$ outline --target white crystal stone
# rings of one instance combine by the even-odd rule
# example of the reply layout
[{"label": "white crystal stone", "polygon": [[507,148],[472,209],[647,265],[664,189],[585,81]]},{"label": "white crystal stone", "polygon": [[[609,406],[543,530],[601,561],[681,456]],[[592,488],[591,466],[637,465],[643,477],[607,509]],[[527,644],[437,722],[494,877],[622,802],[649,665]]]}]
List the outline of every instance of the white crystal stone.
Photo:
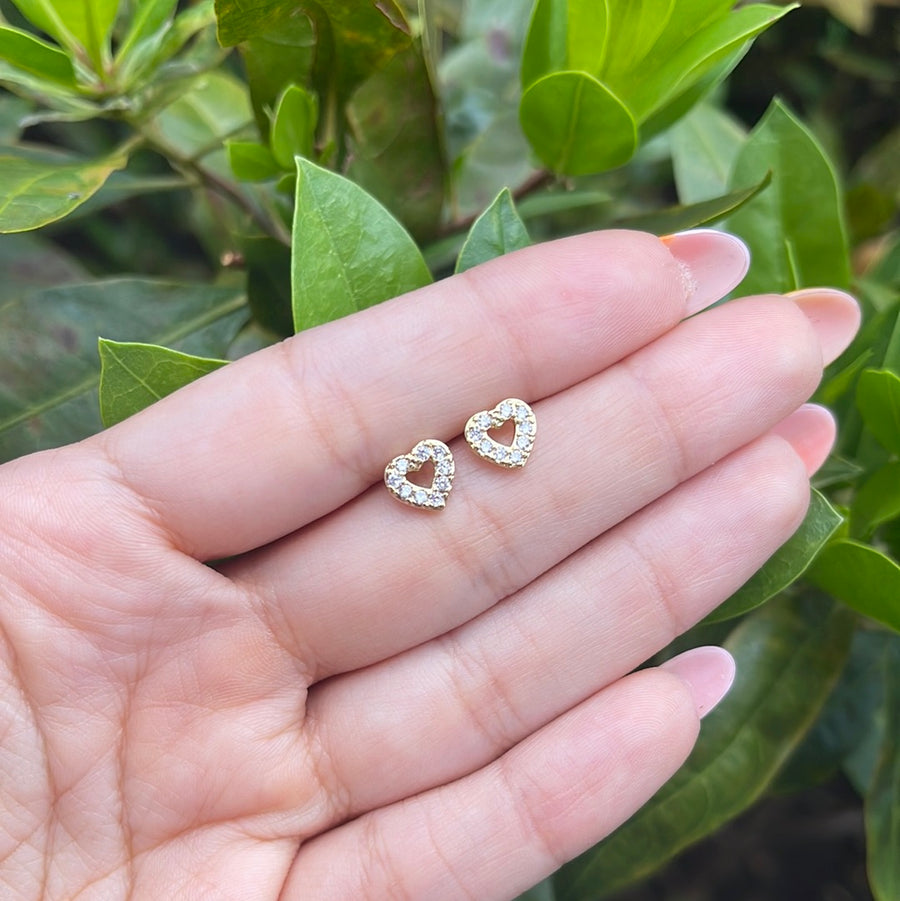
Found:
[{"label": "white crystal stone", "polygon": [[412,494],[413,490],[411,484],[405,483],[407,484],[403,484],[399,491],[400,496],[404,499],[408,499]]},{"label": "white crystal stone", "polygon": [[521,431],[526,435],[535,435],[535,426],[531,421],[527,421],[520,424]]},{"label": "white crystal stone", "polygon": [[429,504],[434,507],[442,506],[443,502],[441,495],[435,493],[429,496]]},{"label": "white crystal stone", "polygon": [[499,412],[503,419],[507,420],[513,416],[513,409],[512,405],[508,402],[503,402],[499,408]]},{"label": "white crystal stone", "polygon": [[523,450],[527,450],[531,443],[530,439],[526,436],[522,435],[517,439],[516,443],[519,448]]},{"label": "white crystal stone", "polygon": [[486,454],[490,454],[492,450],[493,446],[493,442],[486,437],[480,442],[479,446],[482,453]]},{"label": "white crystal stone", "polygon": [[498,462],[505,462],[508,457],[508,450],[502,447],[497,450],[495,457]]},{"label": "white crystal stone", "polygon": [[416,459],[423,462],[429,459],[431,455],[431,449],[428,447],[423,445],[416,448],[414,455]]},{"label": "white crystal stone", "polygon": [[387,483],[391,488],[395,489],[399,489],[403,485],[404,479],[400,476],[396,474],[391,474],[388,478]]},{"label": "white crystal stone", "polygon": [[479,443],[485,436],[485,432],[480,429],[471,429],[467,434],[470,441],[474,443]]},{"label": "white crystal stone", "polygon": [[512,451],[511,457],[513,463],[521,463],[523,459],[523,453],[517,449]]},{"label": "white crystal stone", "polygon": [[436,474],[445,476],[450,474],[453,470],[453,464],[449,460],[445,460],[436,465]]},{"label": "white crystal stone", "polygon": [[408,471],[409,465],[408,461],[404,458],[400,458],[395,462],[394,467],[397,473],[401,475],[405,475]]},{"label": "white crystal stone", "polygon": [[450,479],[445,476],[438,476],[435,481],[435,488],[441,491],[445,492],[450,490],[451,484]]},{"label": "white crystal stone", "polygon": [[415,499],[416,503],[422,505],[426,502],[428,495],[427,491],[424,489],[417,489],[415,493]]},{"label": "white crystal stone", "polygon": [[435,444],[432,449],[433,455],[434,460],[441,460],[446,456],[447,452],[447,448],[441,445]]},{"label": "white crystal stone", "polygon": [[486,412],[482,412],[475,417],[475,424],[482,429],[487,429],[491,427],[491,416]]},{"label": "white crystal stone", "polygon": [[520,423],[525,421],[528,417],[528,409],[524,405],[520,404],[516,406],[515,416],[516,420]]}]

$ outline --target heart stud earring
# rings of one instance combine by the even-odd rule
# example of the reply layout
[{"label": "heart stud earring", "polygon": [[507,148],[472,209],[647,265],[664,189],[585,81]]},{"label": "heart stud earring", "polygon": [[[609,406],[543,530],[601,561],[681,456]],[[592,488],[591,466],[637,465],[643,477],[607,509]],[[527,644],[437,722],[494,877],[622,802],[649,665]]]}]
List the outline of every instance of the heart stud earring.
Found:
[{"label": "heart stud earring", "polygon": [[[537,428],[534,412],[528,404],[518,399],[512,398],[501,401],[494,409],[477,412],[468,420],[464,432],[467,443],[477,455],[488,461],[507,468],[520,468],[525,465],[533,449]],[[511,445],[501,444],[488,434],[489,430],[499,428],[511,420],[515,425],[515,433]]]},{"label": "heart stud earring", "polygon": [[[396,499],[411,506],[423,509],[443,509],[451,489],[456,467],[449,446],[435,439],[426,439],[415,445],[411,452],[394,458],[385,468],[384,481],[389,491]],[[406,476],[418,471],[430,460],[434,465],[434,475],[431,486],[427,488],[411,483]]]}]

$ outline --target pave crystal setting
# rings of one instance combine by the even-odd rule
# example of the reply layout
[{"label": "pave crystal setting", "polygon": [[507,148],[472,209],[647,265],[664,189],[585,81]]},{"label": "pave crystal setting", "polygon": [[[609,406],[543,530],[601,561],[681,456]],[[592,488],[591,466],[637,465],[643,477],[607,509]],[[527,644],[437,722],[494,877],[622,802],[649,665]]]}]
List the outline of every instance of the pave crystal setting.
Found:
[{"label": "pave crystal setting", "polygon": [[[478,412],[469,419],[465,428],[465,437],[468,444],[477,455],[488,461],[507,468],[520,468],[524,466],[532,451],[537,430],[536,418],[532,409],[527,403],[518,399],[511,398],[502,401],[492,410]],[[488,434],[488,430],[501,428],[505,424],[511,421],[515,423],[515,434],[510,445],[501,444]]]},{"label": "pave crystal setting", "polygon": [[[386,467],[384,477],[385,484],[392,495],[398,500],[408,505],[422,509],[443,509],[452,486],[455,470],[452,453],[447,445],[435,439],[427,439],[420,442],[407,454],[396,457]],[[430,460],[434,464],[434,477],[431,486],[426,488],[414,484],[408,480],[407,475],[419,471]]]}]

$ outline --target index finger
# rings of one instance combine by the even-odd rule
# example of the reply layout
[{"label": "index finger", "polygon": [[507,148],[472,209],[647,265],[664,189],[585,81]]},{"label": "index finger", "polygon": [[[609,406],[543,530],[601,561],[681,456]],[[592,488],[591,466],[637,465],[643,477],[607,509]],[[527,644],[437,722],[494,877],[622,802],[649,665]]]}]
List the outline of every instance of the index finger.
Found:
[{"label": "index finger", "polygon": [[151,507],[176,546],[200,559],[225,557],[253,549],[293,531],[340,506],[378,480],[386,462],[424,438],[448,439],[458,434],[469,415],[508,395],[535,401],[584,380],[661,335],[685,316],[721,298],[741,281],[749,261],[743,243],[727,234],[709,231],[688,232],[664,240],[639,232],[607,231],[534,246],[368,310],[308,331],[236,362],[184,388],[96,439],[127,485]]}]

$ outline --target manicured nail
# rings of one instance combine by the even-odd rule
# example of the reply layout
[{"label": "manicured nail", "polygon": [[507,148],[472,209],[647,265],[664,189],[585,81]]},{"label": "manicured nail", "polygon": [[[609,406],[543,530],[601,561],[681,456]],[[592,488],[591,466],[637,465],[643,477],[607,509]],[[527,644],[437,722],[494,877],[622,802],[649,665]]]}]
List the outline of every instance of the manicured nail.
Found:
[{"label": "manicured nail", "polygon": [[861,316],[859,305],[852,296],[840,290],[825,288],[812,288],[793,292],[786,295],[798,305],[811,321],[818,335],[822,349],[823,361],[825,365],[834,361],[850,345],[858,330]]},{"label": "manicured nail", "polygon": [[810,477],[820,468],[827,458],[835,439],[836,425],[832,414],[825,408],[812,404],[805,404],[773,428],[771,432],[788,441],[803,461]]},{"label": "manicured nail", "polygon": [[736,236],[712,229],[697,229],[667,236],[661,239],[680,265],[687,290],[686,315],[692,315],[720,300],[740,284],[747,272],[750,264],[750,253],[746,245]]},{"label": "manicured nail", "polygon": [[735,673],[735,663],[733,657],[725,649],[715,646],[706,646],[687,651],[662,664],[661,668],[670,672],[682,679],[690,690],[694,702],[698,717],[703,718],[721,701],[733,684]]}]

